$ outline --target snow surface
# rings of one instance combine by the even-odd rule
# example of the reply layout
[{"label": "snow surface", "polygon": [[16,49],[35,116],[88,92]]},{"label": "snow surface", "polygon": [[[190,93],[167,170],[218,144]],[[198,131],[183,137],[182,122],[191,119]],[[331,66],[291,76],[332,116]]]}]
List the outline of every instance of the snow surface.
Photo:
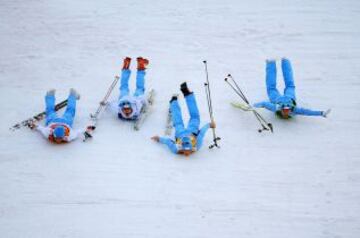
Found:
[{"label": "snow surface", "polygon": [[[360,154],[358,140],[360,133],[360,1],[312,0],[271,0],[173,1],[105,0],[101,1],[69,0],[1,0],[0,5],[0,86],[2,121],[0,131],[0,238],[39,237],[194,237],[251,237],[360,238]],[[156,88],[157,95],[153,113],[148,118],[141,131],[135,133],[129,123],[121,123],[109,114],[103,114],[93,141],[85,144],[80,140],[67,145],[56,146],[50,144],[38,134],[25,128],[11,133],[7,127],[42,110],[44,106],[43,97],[47,89],[56,88],[59,101],[66,96],[70,87],[77,88],[82,97],[78,104],[75,128],[86,126],[89,113],[95,110],[115,75],[119,74],[122,58],[126,56],[143,56],[151,59],[146,81],[149,88]],[[205,147],[189,159],[172,154],[164,147],[150,140],[150,136],[163,133],[169,99],[172,93],[178,92],[179,84],[186,80],[196,93],[203,123],[208,121],[204,88],[204,59],[208,60],[214,108],[222,148],[210,150]],[[302,106],[318,109],[333,108],[329,118],[299,117],[290,121],[277,120],[271,112],[261,111],[264,116],[273,123],[275,134],[257,133],[258,125],[252,114],[242,112],[231,107],[228,103],[238,99],[222,79],[231,72],[252,102],[266,99],[264,80],[264,63],[266,58],[279,58],[283,56],[290,58],[293,64],[297,88],[298,102]],[[205,145],[211,144],[211,133],[207,134]],[[117,98],[117,91],[111,97]]]}]

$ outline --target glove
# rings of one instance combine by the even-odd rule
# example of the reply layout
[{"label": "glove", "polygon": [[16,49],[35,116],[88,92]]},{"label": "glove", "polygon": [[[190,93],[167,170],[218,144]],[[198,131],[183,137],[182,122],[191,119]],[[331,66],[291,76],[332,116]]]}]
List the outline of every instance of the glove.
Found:
[{"label": "glove", "polygon": [[322,116],[326,118],[327,116],[331,111],[331,109],[327,109],[326,111],[322,111]]},{"label": "glove", "polygon": [[151,137],[151,139],[157,142],[161,141],[160,140],[160,137],[158,136],[155,136]]},{"label": "glove", "polygon": [[95,130],[96,127],[91,125],[92,126],[88,126],[86,129],[86,131],[91,131]]},{"label": "glove", "polygon": [[38,125],[34,122],[36,121],[31,121],[28,125],[28,127],[32,130],[36,129]]}]

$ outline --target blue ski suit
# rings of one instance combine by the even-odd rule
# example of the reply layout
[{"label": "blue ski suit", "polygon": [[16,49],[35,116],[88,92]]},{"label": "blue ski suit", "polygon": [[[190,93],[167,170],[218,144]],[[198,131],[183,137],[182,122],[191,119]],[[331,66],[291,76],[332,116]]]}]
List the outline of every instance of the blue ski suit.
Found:
[{"label": "blue ski suit", "polygon": [[56,112],[55,109],[55,96],[53,95],[45,95],[46,113],[46,126],[47,126],[52,123],[62,123],[67,125],[70,127],[72,127],[76,111],[76,95],[72,94],[71,93],[68,97],[67,107],[62,117],[58,117]]},{"label": "blue ski suit", "polygon": [[319,111],[302,108],[296,106],[295,87],[292,68],[289,60],[284,57],[281,61],[282,72],[285,84],[284,95],[280,94],[276,86],[276,64],[274,60],[268,61],[266,63],[266,81],[267,93],[269,98],[269,102],[265,101],[254,104],[254,107],[261,108],[265,108],[275,113],[281,117],[280,110],[284,107],[289,107],[292,109],[290,115],[291,116],[299,115],[314,116],[323,116],[323,111]]},{"label": "blue ski suit", "polygon": [[185,139],[190,137],[194,138],[192,150],[194,152],[200,149],[202,145],[204,137],[207,131],[210,127],[210,123],[208,123],[199,130],[200,122],[200,116],[195,97],[193,92],[185,97],[186,102],[188,109],[190,117],[187,128],[185,128],[184,123],[182,117],[181,109],[177,100],[173,100],[170,104],[170,108],[172,119],[173,125],[175,129],[175,141],[165,137],[160,137],[159,142],[168,146],[171,151],[176,154],[182,149],[181,141],[185,141]]},{"label": "blue ski suit", "polygon": [[[119,119],[130,120],[136,120],[139,116],[141,112],[142,107],[146,104],[146,100],[144,95],[145,89],[145,70],[138,70],[136,78],[136,89],[133,95],[130,95],[129,86],[129,79],[132,72],[128,69],[123,69],[122,73],[120,85],[120,94],[119,99],[114,111],[117,111]],[[126,116],[122,111],[122,110],[125,105],[131,106],[132,112],[130,116]]]},{"label": "blue ski suit", "polygon": [[73,129],[72,127],[76,111],[76,95],[70,94],[68,97],[67,107],[62,117],[58,116],[55,110],[55,100],[56,100],[54,95],[45,95],[46,113],[46,121],[45,123],[46,127],[39,125],[35,128],[45,137],[50,140],[51,136],[53,132],[53,127],[55,126],[62,125],[68,129],[68,134],[65,133],[64,142],[69,142],[75,139],[80,135],[81,135],[82,131],[78,131]]}]

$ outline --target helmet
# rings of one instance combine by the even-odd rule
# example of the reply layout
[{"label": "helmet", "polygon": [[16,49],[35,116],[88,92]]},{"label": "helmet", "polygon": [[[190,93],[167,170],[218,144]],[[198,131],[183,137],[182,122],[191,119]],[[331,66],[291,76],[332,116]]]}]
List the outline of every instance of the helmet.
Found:
[{"label": "helmet", "polygon": [[65,128],[62,126],[58,126],[56,127],[55,127],[53,131],[53,135],[54,139],[62,139],[65,135]]}]

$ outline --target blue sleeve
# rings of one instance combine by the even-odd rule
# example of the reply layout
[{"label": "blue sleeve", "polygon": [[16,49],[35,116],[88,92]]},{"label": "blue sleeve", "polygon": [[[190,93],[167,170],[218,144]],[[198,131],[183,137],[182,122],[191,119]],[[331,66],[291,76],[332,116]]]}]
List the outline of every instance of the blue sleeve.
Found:
[{"label": "blue sleeve", "polygon": [[277,108],[276,109],[276,104],[269,102],[258,102],[260,103],[255,103],[253,106],[257,108],[265,108],[273,112],[276,112]]},{"label": "blue sleeve", "polygon": [[169,139],[170,138],[160,137],[159,141],[162,145],[163,144],[167,145],[170,150],[174,153],[177,154],[178,152],[177,146],[176,145],[173,140]]},{"label": "blue sleeve", "polygon": [[201,148],[203,141],[205,135],[207,131],[210,127],[210,123],[208,123],[202,127],[197,137],[197,150],[199,150]]},{"label": "blue sleeve", "polygon": [[322,116],[323,114],[323,112],[321,111],[316,111],[308,109],[295,107],[294,111],[293,112],[298,115],[315,116]]}]

